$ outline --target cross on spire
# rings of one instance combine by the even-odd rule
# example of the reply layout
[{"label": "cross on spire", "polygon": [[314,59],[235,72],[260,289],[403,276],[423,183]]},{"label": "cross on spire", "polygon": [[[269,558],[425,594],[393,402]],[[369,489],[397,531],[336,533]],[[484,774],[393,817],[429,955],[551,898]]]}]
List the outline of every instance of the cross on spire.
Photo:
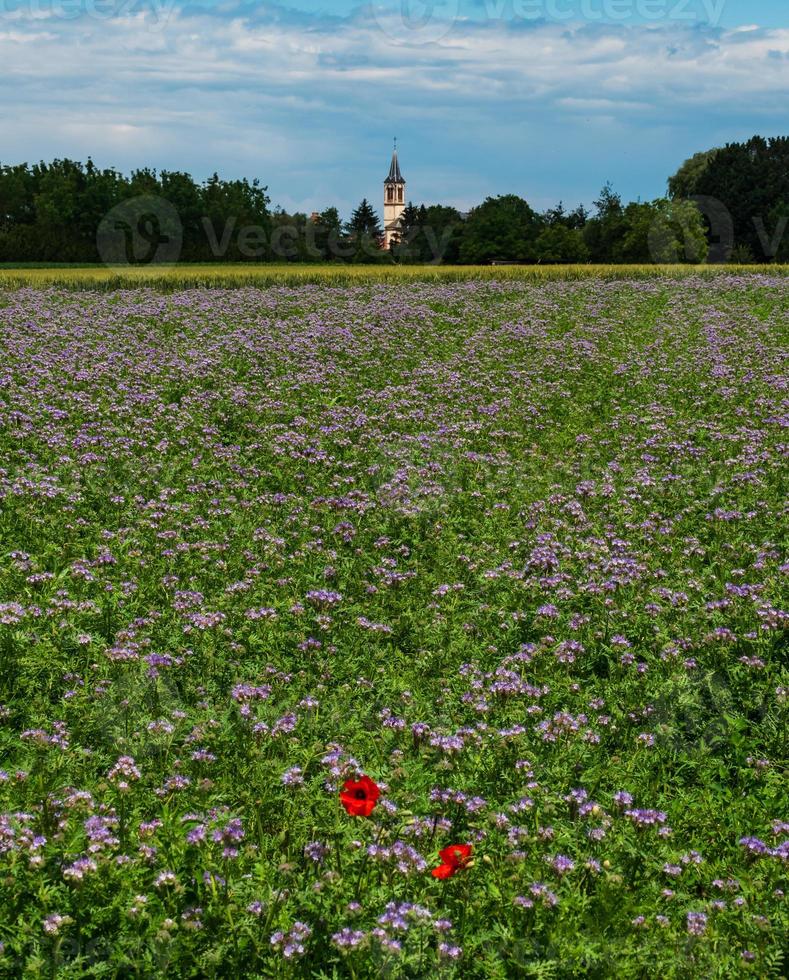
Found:
[{"label": "cross on spire", "polygon": [[384,247],[388,249],[401,240],[402,228],[402,215],[405,208],[405,181],[401,174],[398,159],[396,135],[393,139],[393,150],[389,172],[384,181]]},{"label": "cross on spire", "polygon": [[392,157],[389,173],[385,179],[384,183],[391,184],[405,184],[400,171],[395,137],[395,144]]}]

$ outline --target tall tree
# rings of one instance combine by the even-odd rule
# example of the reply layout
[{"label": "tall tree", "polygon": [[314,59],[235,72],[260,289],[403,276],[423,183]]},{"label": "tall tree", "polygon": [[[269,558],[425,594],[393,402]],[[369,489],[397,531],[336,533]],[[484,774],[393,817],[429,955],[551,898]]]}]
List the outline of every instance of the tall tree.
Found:
[{"label": "tall tree", "polygon": [[638,264],[647,263],[674,263],[683,262],[698,263],[706,260],[707,250],[706,236],[702,214],[692,201],[658,199],[650,203],[631,203],[624,210],[624,233],[614,252],[614,260]]},{"label": "tall tree", "polygon": [[402,225],[403,231],[400,243],[393,246],[392,251],[398,261],[436,264],[458,262],[459,250],[464,226],[460,213],[454,208],[442,205],[424,206],[416,207],[410,202],[402,214]]},{"label": "tall tree", "polygon": [[535,245],[535,250],[538,261],[544,263],[582,263],[588,261],[589,251],[580,229],[568,227],[565,222],[548,225],[542,229]]},{"label": "tall tree", "polygon": [[464,262],[483,263],[498,260],[525,262],[534,262],[537,257],[535,245],[540,232],[541,220],[525,200],[513,194],[496,197],[489,197],[469,214],[460,248],[460,256]]},{"label": "tall tree", "polygon": [[584,240],[582,230],[587,220],[587,213],[583,205],[579,205],[573,212],[567,212],[561,200],[557,205],[543,213],[542,220],[543,226],[538,237],[535,248],[538,261],[546,263],[577,263],[586,262],[589,257],[589,250]]},{"label": "tall tree", "polygon": [[383,249],[383,235],[377,214],[365,197],[353,212],[347,225],[346,230],[352,249],[349,259],[354,262],[390,262],[392,257],[389,251]]},{"label": "tall tree", "polygon": [[668,187],[669,197],[673,199],[687,199],[697,194],[699,183],[706,172],[710,164],[719,151],[717,147],[709,150],[696,153],[682,164],[675,174],[668,179]]},{"label": "tall tree", "polygon": [[328,261],[335,261],[346,257],[349,251],[343,232],[343,227],[339,212],[336,207],[328,207],[318,214],[316,219],[307,230],[307,235],[309,243],[309,250],[313,259],[320,259]]},{"label": "tall tree", "polygon": [[621,196],[614,190],[610,183],[606,183],[602,189],[598,198],[595,202],[596,214],[583,226],[583,235],[592,263],[608,263],[621,261],[617,253],[626,230],[626,224]]},{"label": "tall tree", "polygon": [[[754,137],[746,142],[729,144],[715,153],[696,183],[695,191],[703,200],[699,202],[703,208],[722,207],[730,218],[734,239],[728,244],[750,253],[760,261],[771,261],[783,251],[788,231],[780,216],[780,207],[789,200],[789,137],[771,138]],[[708,213],[711,238],[721,231],[715,227],[716,215]],[[711,205],[709,201],[721,203]]]},{"label": "tall tree", "polygon": [[347,226],[348,233],[353,237],[360,238],[365,236],[372,239],[380,239],[382,235],[378,215],[365,197],[353,212]]}]

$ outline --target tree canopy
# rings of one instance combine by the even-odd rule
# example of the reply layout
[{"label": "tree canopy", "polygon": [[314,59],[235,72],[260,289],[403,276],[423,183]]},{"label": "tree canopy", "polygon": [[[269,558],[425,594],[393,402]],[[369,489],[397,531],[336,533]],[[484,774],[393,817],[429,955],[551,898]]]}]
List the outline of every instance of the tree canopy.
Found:
[{"label": "tree canopy", "polygon": [[669,189],[673,197],[686,197],[697,202],[707,220],[709,241],[720,245],[720,258],[727,259],[735,249],[739,258],[750,257],[759,261],[785,260],[789,246],[786,234],[789,211],[789,137],[765,138],[757,136],[743,143],[731,143],[722,148],[699,154],[684,163],[680,169],[669,181]]},{"label": "tree canopy", "polygon": [[789,262],[789,137],[753,139],[695,153],[668,180],[668,198],[626,203],[609,183],[602,188],[591,215],[583,206],[568,211],[562,202],[540,214],[525,199],[513,193],[490,197],[464,215],[451,205],[408,203],[402,214],[399,240],[385,250],[379,214],[365,197],[344,222],[336,206],[311,215],[271,208],[268,193],[258,180],[225,180],[215,173],[201,184],[186,172],[141,168],[126,176],[116,170],[59,158],[50,163],[0,165],[0,262],[73,263],[175,261],[296,261],[463,263],[693,262],[728,259]]},{"label": "tree canopy", "polygon": [[471,211],[467,220],[460,249],[460,257],[463,262],[482,263],[499,260],[522,262],[533,262],[537,259],[536,242],[540,232],[540,219],[525,200],[512,193],[496,197],[489,197],[480,205]]}]

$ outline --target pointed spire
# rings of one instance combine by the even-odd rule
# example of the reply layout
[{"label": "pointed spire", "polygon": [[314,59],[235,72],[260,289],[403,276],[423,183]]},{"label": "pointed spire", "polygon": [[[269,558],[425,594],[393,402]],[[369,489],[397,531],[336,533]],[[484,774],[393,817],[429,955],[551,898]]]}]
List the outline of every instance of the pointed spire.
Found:
[{"label": "pointed spire", "polygon": [[400,171],[397,153],[397,140],[395,136],[394,141],[394,148],[389,173],[384,182],[386,184],[394,183],[395,184],[405,184],[405,181],[402,176]]}]

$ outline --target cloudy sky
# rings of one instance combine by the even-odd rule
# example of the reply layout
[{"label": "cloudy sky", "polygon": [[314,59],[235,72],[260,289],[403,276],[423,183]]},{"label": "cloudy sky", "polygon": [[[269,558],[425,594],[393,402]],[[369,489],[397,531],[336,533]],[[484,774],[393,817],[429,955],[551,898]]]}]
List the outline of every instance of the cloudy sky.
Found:
[{"label": "cloudy sky", "polygon": [[127,171],[138,166],[185,170],[202,179],[215,170],[228,177],[258,177],[283,207],[310,211],[335,203],[345,215],[364,195],[378,202],[395,134],[411,199],[469,207],[489,194],[516,192],[541,209],[562,198],[568,205],[591,202],[607,179],[628,199],[652,198],[664,192],[666,178],[692,152],[755,134],[776,135],[789,133],[789,5],[786,0],[431,0],[373,0],[373,4],[341,0],[216,0],[0,0],[0,163],[68,156]]}]

